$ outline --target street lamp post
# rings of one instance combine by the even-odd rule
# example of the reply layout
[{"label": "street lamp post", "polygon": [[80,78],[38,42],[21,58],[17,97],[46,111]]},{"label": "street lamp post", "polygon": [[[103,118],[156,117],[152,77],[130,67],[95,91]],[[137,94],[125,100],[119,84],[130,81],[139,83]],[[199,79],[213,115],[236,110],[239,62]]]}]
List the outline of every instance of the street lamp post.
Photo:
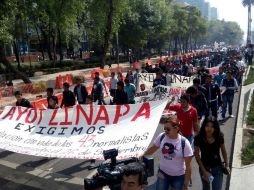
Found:
[{"label": "street lamp post", "polygon": [[251,38],[252,34],[251,36],[251,24],[252,20],[251,15],[251,4],[252,6],[251,0],[249,0],[248,11],[248,24],[247,39],[247,45],[252,43],[251,40],[252,42]]}]

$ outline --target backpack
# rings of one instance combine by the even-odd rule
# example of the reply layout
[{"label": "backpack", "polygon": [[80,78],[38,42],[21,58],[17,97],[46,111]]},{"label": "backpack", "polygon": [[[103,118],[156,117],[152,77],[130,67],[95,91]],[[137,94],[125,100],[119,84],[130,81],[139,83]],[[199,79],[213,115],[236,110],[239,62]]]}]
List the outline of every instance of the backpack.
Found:
[{"label": "backpack", "polygon": [[[186,138],[182,136],[181,137],[181,141],[182,153],[184,159],[184,155],[185,143]],[[165,134],[164,132],[160,138],[160,145],[162,141],[165,137]]]}]

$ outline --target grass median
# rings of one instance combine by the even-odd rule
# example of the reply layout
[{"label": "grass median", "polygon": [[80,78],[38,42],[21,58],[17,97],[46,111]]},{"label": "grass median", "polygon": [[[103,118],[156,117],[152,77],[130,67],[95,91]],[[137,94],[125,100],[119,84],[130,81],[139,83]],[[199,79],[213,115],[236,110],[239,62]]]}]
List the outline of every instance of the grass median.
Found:
[{"label": "grass median", "polygon": [[244,83],[244,85],[248,85],[254,83],[254,68],[250,67],[249,73],[247,78]]},{"label": "grass median", "polygon": [[249,128],[249,131],[248,129],[244,131],[243,146],[244,144],[242,151],[242,164],[244,165],[253,164],[254,162],[254,94],[252,94],[251,102],[250,104],[250,108],[247,114],[247,128]]}]

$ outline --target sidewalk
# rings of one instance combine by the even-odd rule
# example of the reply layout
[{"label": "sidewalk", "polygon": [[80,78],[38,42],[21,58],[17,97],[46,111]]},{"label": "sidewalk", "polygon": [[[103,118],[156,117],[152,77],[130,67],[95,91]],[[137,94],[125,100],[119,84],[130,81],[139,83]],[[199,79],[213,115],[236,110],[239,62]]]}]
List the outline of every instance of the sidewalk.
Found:
[{"label": "sidewalk", "polygon": [[254,188],[253,173],[254,175],[254,164],[246,166],[242,166],[241,157],[242,150],[243,134],[243,130],[246,126],[246,120],[248,104],[250,103],[252,93],[254,88],[254,84],[251,84],[246,86],[242,86],[242,90],[240,100],[239,107],[239,111],[237,121],[237,125],[235,137],[234,149],[232,167],[230,183],[229,190],[237,190],[241,189],[248,190],[253,190]]}]

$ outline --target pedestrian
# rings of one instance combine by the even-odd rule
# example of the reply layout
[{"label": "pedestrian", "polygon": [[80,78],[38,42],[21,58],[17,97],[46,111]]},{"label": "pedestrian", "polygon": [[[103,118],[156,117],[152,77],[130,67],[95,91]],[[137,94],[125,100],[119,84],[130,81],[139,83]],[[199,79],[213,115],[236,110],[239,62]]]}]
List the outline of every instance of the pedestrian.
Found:
[{"label": "pedestrian", "polygon": [[130,83],[134,84],[134,76],[131,70],[129,70],[126,75],[126,78],[128,78]]},{"label": "pedestrian", "polygon": [[117,89],[113,100],[113,104],[118,105],[128,104],[128,96],[126,92],[124,90],[124,82],[120,81],[118,81],[117,84]]},{"label": "pedestrian", "polygon": [[173,105],[171,105],[173,101],[174,102],[175,99],[174,96],[168,104],[166,109],[168,109],[172,111],[175,111],[177,115],[177,117],[180,121],[180,131],[183,136],[188,139],[191,145],[192,145],[194,136],[194,132],[197,133],[199,132],[198,117],[197,110],[191,105],[190,104],[190,95],[186,94],[182,94],[180,98],[180,103]]},{"label": "pedestrian", "polygon": [[161,72],[157,72],[156,75],[156,77],[153,81],[153,88],[160,85],[166,85],[166,81],[165,80],[162,76],[162,73]]},{"label": "pedestrian", "polygon": [[205,84],[202,86],[206,89],[207,93],[206,97],[208,105],[209,113],[208,111],[207,116],[211,115],[217,118],[218,114],[218,107],[222,105],[221,94],[220,87],[216,84],[212,82],[212,75],[208,74],[210,75],[206,75]]},{"label": "pedestrian", "polygon": [[76,78],[76,86],[74,88],[74,94],[77,99],[79,105],[80,104],[86,104],[86,100],[88,96],[88,93],[86,88],[82,83],[81,78],[77,77],[79,78]]},{"label": "pedestrian", "polygon": [[[220,131],[220,127],[218,122],[216,118],[212,116],[210,116],[205,119],[203,123],[199,134],[195,137],[194,144],[194,154],[199,167],[200,174],[203,188],[203,190],[210,190],[210,183],[212,186],[212,190],[222,190],[223,174],[223,170],[225,174],[229,174],[230,172],[228,161],[227,153],[224,142],[224,134]],[[221,151],[224,160],[224,164],[221,159],[220,152]],[[201,153],[201,158],[200,156]]]},{"label": "pedestrian", "polygon": [[225,77],[226,79],[226,73],[224,73],[224,68],[223,67],[219,67],[219,72],[218,73],[214,75],[214,82],[218,85],[220,86],[221,82]]},{"label": "pedestrian", "polygon": [[103,93],[105,90],[106,94],[108,94],[107,87],[105,83],[104,79],[99,76],[99,72],[95,72],[95,77],[98,77],[99,78],[99,82],[102,84],[103,88]]},{"label": "pedestrian", "polygon": [[109,92],[110,90],[110,96],[114,98],[113,99],[115,98],[116,94],[118,80],[115,75],[115,72],[111,72],[110,85],[109,90],[110,88]]},{"label": "pedestrian", "polygon": [[91,95],[93,102],[94,102],[98,101],[98,105],[102,105],[102,104],[106,105],[104,98],[104,95],[103,86],[101,82],[99,77],[95,77],[94,80],[94,82],[92,90]]},{"label": "pedestrian", "polygon": [[202,118],[206,116],[208,111],[209,111],[207,102],[205,96],[194,87],[193,86],[189,86],[191,87],[187,88],[186,93],[190,95],[190,102],[192,106],[196,108],[198,116],[198,122],[199,124],[202,119]]},{"label": "pedestrian", "polygon": [[48,109],[49,107],[49,98],[54,97],[54,101],[55,99],[57,106],[58,104],[58,97],[56,96],[54,96],[54,89],[52,88],[47,88],[47,97]]},{"label": "pedestrian", "polygon": [[235,117],[234,116],[232,113],[232,105],[233,103],[235,90],[239,89],[238,88],[238,85],[236,80],[233,76],[233,73],[230,71],[227,72],[227,76],[226,78],[222,80],[221,85],[225,90],[223,94],[222,95],[222,99],[223,103],[222,108],[222,119],[225,119],[225,115],[227,111],[227,107],[228,107],[228,111],[230,119],[231,118]]},{"label": "pedestrian", "polygon": [[118,73],[117,77],[118,81],[124,81],[122,72],[118,72]]},{"label": "pedestrian", "polygon": [[58,98],[57,100],[56,96],[50,96],[52,97],[48,97],[48,109],[58,109],[59,107],[57,101],[58,103]]},{"label": "pedestrian", "polygon": [[70,107],[75,105],[75,96],[73,92],[69,90],[70,85],[68,84],[70,83],[65,82],[63,85],[64,89],[63,93],[63,97],[62,102],[60,107],[62,108],[63,106],[66,107]]},{"label": "pedestrian", "polygon": [[155,140],[152,146],[147,149],[144,153],[144,155],[151,155],[155,153],[159,149],[161,150],[160,154],[160,158],[159,169],[156,184],[156,190],[167,190],[172,188],[175,190],[188,190],[189,183],[191,174],[191,163],[193,152],[191,146],[189,142],[186,138],[179,134],[181,126],[179,120],[175,117],[170,117],[165,120],[164,128],[164,132],[159,135]]},{"label": "pedestrian", "polygon": [[206,88],[205,88],[201,85],[201,81],[200,78],[194,78],[193,81],[193,86],[206,97],[208,96],[208,94]]},{"label": "pedestrian", "polygon": [[29,101],[30,100],[28,100],[24,98],[23,97],[21,92],[20,91],[16,91],[14,94],[15,97],[17,101],[16,102],[16,106],[24,107],[29,108],[33,108],[33,107]]},{"label": "pedestrian", "polygon": [[135,100],[136,88],[134,84],[130,83],[128,78],[125,78],[125,84],[124,91],[127,93],[128,97],[128,103],[131,104],[135,104]]}]

